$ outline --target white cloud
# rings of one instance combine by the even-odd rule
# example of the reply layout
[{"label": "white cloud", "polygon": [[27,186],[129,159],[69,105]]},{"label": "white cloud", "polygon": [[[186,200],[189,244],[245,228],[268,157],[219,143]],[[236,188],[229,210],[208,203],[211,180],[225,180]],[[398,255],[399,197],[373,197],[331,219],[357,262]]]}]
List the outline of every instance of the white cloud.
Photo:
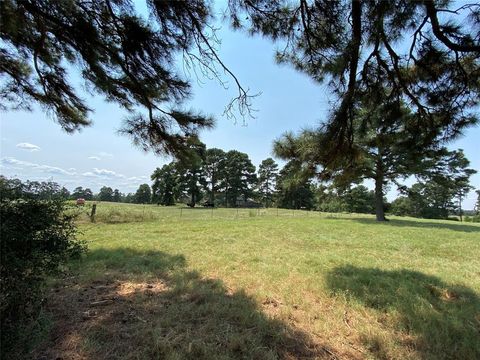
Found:
[{"label": "white cloud", "polygon": [[39,151],[42,149],[38,146],[30,143],[25,142],[23,143],[19,143],[15,146],[20,149],[32,152]]},{"label": "white cloud", "polygon": [[113,158],[114,156],[113,154],[105,152],[100,152],[95,155],[89,156],[88,159],[93,160],[99,161],[106,158]]},{"label": "white cloud", "polygon": [[4,157],[0,159],[0,165],[3,175],[18,177],[24,179],[44,181],[47,180],[52,180],[62,184],[68,184],[67,188],[72,189],[77,186],[88,187],[95,191],[104,185],[119,189],[123,192],[128,192],[135,191],[141,183],[149,183],[149,176],[145,175],[132,176],[128,176],[109,169],[101,168],[94,168],[88,171],[82,169],[78,170],[72,167],[64,169],[59,167],[34,163],[17,159],[12,157]]},{"label": "white cloud", "polygon": [[132,181],[141,181],[148,180],[151,178],[148,176],[132,176],[134,177],[130,177],[125,180]]},{"label": "white cloud", "polygon": [[101,155],[99,156],[104,157],[113,158],[114,156],[113,154],[105,152],[99,152],[98,155]]},{"label": "white cloud", "polygon": [[125,176],[116,172],[111,170],[94,168],[92,172],[100,176],[111,177],[125,178]]},{"label": "white cloud", "polygon": [[92,171],[85,172],[81,174],[83,176],[93,178],[100,178],[104,179],[106,178],[111,179],[115,178],[122,179],[126,179],[126,176],[122,174],[116,172],[112,170],[104,169],[100,169],[95,167]]},{"label": "white cloud", "polygon": [[76,173],[57,167],[46,165],[37,164],[25,161],[20,160],[10,157],[6,157],[1,159],[1,164],[7,167],[24,168],[28,168],[37,170],[46,173],[51,174],[72,175],[76,175]]}]

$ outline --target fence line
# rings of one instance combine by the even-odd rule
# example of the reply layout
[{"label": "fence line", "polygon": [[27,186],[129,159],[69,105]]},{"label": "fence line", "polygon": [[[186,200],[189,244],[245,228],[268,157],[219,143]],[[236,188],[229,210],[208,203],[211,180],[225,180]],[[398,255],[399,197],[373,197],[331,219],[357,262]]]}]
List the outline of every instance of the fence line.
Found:
[{"label": "fence line", "polygon": [[[154,205],[132,206],[126,206],[101,203],[97,205],[95,221],[99,223],[115,224],[116,223],[127,223],[153,221],[159,221],[181,219],[188,221],[193,220],[234,220],[272,217],[273,218],[322,218],[329,219],[363,217],[374,216],[369,214],[335,213],[292,209],[276,208],[199,208],[173,207],[159,207]],[[80,222],[89,222],[90,219],[84,216],[82,211],[80,218]]]}]

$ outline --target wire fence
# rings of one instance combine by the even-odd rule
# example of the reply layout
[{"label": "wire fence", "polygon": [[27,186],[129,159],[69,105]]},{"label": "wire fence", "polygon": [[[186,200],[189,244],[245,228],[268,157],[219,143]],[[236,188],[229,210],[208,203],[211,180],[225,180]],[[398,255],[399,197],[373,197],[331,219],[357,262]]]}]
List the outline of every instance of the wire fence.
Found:
[{"label": "wire fence", "polygon": [[[331,213],[315,211],[278,208],[207,208],[199,207],[194,208],[174,206],[170,207],[151,205],[121,204],[110,203],[96,203],[96,213],[93,219],[95,223],[106,223],[110,224],[119,223],[154,221],[187,220],[233,220],[266,218],[349,218],[370,216],[367,214],[341,213]],[[80,209],[79,222],[91,222],[91,204]]]}]

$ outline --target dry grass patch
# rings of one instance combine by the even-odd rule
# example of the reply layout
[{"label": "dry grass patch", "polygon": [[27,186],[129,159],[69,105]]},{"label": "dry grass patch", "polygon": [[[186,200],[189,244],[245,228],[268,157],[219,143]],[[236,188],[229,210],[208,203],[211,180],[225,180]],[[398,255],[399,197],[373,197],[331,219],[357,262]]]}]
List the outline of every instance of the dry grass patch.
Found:
[{"label": "dry grass patch", "polygon": [[[145,268],[138,268],[137,273],[124,273],[120,267],[110,270],[101,276],[58,282],[51,292],[48,301],[48,309],[52,316],[55,324],[50,337],[33,354],[35,358],[56,359],[205,359],[336,359],[340,356],[313,337],[293,326],[265,314],[253,299],[243,292],[227,289],[218,279],[202,278],[197,272],[186,270],[184,258],[177,255],[173,256],[160,252],[150,252],[147,257],[129,249],[119,249],[126,256],[144,256]],[[154,271],[147,271],[152,262],[156,263]],[[275,306],[274,299],[263,305]]]}]

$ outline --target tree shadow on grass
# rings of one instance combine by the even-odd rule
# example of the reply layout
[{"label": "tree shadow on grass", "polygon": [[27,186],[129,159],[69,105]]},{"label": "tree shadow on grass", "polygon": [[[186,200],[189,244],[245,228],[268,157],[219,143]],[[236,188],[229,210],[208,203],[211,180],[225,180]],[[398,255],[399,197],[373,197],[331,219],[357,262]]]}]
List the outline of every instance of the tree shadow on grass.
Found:
[{"label": "tree shadow on grass", "polygon": [[[480,359],[480,300],[477,294],[467,287],[447,284],[436,277],[409,270],[385,271],[373,268],[360,268],[352,266],[345,266],[334,269],[327,277],[327,285],[336,293],[345,294],[348,298],[360,301],[363,305],[380,311],[379,318],[385,315],[388,320],[381,320],[404,335],[414,335],[417,340],[406,345],[411,347],[422,359]],[[385,357],[388,349],[382,349],[382,342],[375,338],[367,336],[364,340],[366,346],[379,358]],[[401,341],[400,336],[396,341]]]},{"label": "tree shadow on grass", "polygon": [[84,276],[70,282],[59,283],[49,296],[48,308],[53,317],[54,327],[51,332],[51,337],[34,352],[33,357],[51,359],[254,359],[336,359],[333,351],[322,345],[313,343],[307,334],[280,321],[269,318],[259,310],[255,301],[242,291],[237,292],[229,291],[219,280],[202,278],[197,272],[187,270],[185,258],[181,255],[172,255],[158,251],[140,252],[132,249],[124,248],[112,250],[101,249],[92,251],[80,265]]},{"label": "tree shadow on grass", "polygon": [[420,220],[412,220],[389,218],[389,221],[385,222],[379,222],[374,219],[364,218],[342,218],[342,220],[349,220],[358,222],[364,224],[373,224],[396,227],[408,227],[427,228],[446,229],[455,231],[466,232],[476,232],[480,233],[480,226],[470,225],[463,223],[452,221],[451,220],[451,224],[447,223],[431,221]]}]

